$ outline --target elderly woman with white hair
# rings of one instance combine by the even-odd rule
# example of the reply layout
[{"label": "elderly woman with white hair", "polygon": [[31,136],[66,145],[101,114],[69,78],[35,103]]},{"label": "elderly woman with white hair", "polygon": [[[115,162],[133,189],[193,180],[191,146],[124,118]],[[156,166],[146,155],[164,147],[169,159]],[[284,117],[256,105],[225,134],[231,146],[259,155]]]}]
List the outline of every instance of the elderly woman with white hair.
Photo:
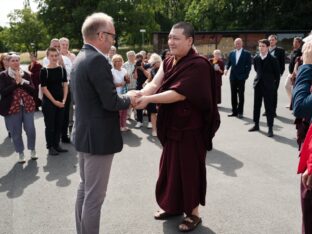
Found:
[{"label": "elderly woman with white hair", "polygon": [[25,130],[27,138],[27,146],[30,151],[31,159],[36,160],[37,158],[35,149],[36,135],[34,121],[35,103],[33,95],[35,94],[35,89],[28,73],[24,72],[20,67],[20,56],[13,54],[8,57],[8,69],[0,73],[0,92],[1,96],[0,105],[0,113],[5,119],[7,126],[12,138],[15,150],[19,155],[19,163],[25,163],[24,146],[22,135],[22,127]]},{"label": "elderly woman with white hair", "polygon": [[216,96],[217,104],[221,104],[221,92],[222,80],[222,76],[224,72],[224,63],[222,59],[222,55],[220,50],[214,50],[213,53],[213,58],[212,58],[209,60],[213,66],[215,71],[215,75],[216,83],[215,81],[216,87]]},{"label": "elderly woman with white hair", "polygon": [[[162,60],[161,56],[155,53],[152,53],[148,61],[148,62],[151,66],[150,71],[151,75],[148,79],[147,82],[153,81],[152,80],[156,74],[161,64]],[[156,125],[157,119],[157,111],[156,104],[154,103],[149,103],[147,106],[148,115],[150,115],[152,127],[152,136],[157,136],[157,129]]]}]

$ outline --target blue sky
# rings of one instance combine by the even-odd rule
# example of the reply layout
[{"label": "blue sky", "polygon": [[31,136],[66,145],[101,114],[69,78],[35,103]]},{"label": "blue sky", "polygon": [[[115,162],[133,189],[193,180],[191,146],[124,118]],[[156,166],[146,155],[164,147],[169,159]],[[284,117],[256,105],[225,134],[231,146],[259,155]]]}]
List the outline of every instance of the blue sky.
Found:
[{"label": "blue sky", "polygon": [[[23,6],[24,0],[0,0],[0,4],[1,8],[0,13],[0,26],[8,26],[8,20],[7,15],[16,9],[20,9],[24,7]],[[37,4],[32,0],[30,0],[30,4],[33,11],[37,11]]]}]

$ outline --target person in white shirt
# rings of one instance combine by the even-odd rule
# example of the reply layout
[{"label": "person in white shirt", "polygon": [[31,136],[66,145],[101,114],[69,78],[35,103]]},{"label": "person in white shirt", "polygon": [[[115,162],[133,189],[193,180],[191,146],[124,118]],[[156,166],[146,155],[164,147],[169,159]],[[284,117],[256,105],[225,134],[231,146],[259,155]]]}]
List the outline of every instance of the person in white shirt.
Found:
[{"label": "person in white shirt", "polygon": [[[123,63],[123,59],[121,55],[117,54],[115,54],[112,58],[112,63],[113,67],[111,71],[113,76],[115,86],[118,94],[123,94],[127,93],[127,84],[129,81],[129,77],[126,69],[122,67]],[[126,125],[127,115],[128,109],[123,109],[125,110],[119,110],[120,118],[120,130],[123,131],[127,131],[129,130]]]},{"label": "person in white shirt", "polygon": [[[71,83],[70,76],[71,69],[70,70],[70,71],[67,71],[67,75],[69,83],[68,90],[68,95],[65,106],[64,115],[65,115],[64,120],[64,124],[62,130],[62,142],[65,143],[70,143],[70,141],[69,134],[70,136],[72,131],[74,120],[73,121],[74,110],[73,105],[74,105],[71,93],[71,88],[70,90]],[[74,61],[76,57],[76,55],[75,54],[70,52],[69,49],[69,39],[65,37],[63,37],[59,39],[60,47],[60,51],[61,55],[71,60],[72,65]]]},{"label": "person in white shirt", "polygon": [[[127,59],[127,61],[121,66],[127,70],[127,74],[129,75],[130,83],[128,84],[127,85],[128,90],[135,90],[136,88],[136,78],[138,77],[135,77],[135,61],[136,63],[135,55],[135,51],[131,50],[126,53]],[[131,117],[132,109],[135,113],[135,108],[134,110],[131,106],[128,111],[127,118],[130,119]]]}]

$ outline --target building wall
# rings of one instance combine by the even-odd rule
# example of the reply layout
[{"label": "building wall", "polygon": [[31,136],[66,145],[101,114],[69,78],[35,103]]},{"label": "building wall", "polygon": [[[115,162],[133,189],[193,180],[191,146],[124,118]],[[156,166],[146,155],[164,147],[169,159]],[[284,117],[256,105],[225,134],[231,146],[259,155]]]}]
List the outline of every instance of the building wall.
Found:
[{"label": "building wall", "polygon": [[[282,47],[286,50],[286,54],[290,54],[292,48],[292,44],[293,38],[297,36],[304,37],[311,31],[307,30],[300,30],[298,31],[279,31],[275,32],[269,31],[247,32],[243,31],[243,32],[238,31],[232,32],[197,32],[195,36],[195,45],[199,53],[206,56],[211,56],[214,49],[220,49],[224,57],[226,58],[230,51],[233,50],[233,46],[235,38],[239,37],[243,39],[244,44],[244,48],[250,51],[253,55],[257,53],[258,40],[265,38],[272,34],[276,34],[278,38],[278,46]],[[154,51],[159,53],[168,47],[167,43],[168,33],[153,33],[153,39]]]}]

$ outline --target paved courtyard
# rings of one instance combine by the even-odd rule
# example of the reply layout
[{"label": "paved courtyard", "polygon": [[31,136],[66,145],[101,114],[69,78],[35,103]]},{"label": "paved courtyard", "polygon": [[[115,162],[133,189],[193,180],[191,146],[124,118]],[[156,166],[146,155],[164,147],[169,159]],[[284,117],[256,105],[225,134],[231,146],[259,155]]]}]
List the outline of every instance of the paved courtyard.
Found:
[{"label": "paved courtyard", "polygon": [[[251,133],[247,131],[252,125],[253,90],[251,84],[256,73],[252,72],[246,84],[244,119],[226,117],[230,112],[230,91],[228,77],[223,77],[222,102],[219,108],[221,116],[221,126],[214,140],[214,149],[207,154],[206,164],[207,172],[207,187],[206,206],[199,209],[204,223],[193,233],[212,234],[295,234],[301,232],[301,220],[299,190],[300,176],[296,175],[298,156],[292,113],[284,106],[288,104],[283,85],[286,77],[286,71],[281,80],[278,108],[274,128],[275,138],[267,137],[266,119],[261,117],[260,132]],[[62,145],[70,152],[57,157],[47,156],[45,145],[43,115],[38,111],[35,116],[37,136],[37,152],[40,158],[36,161],[29,160],[23,165],[17,164],[17,155],[6,132],[3,119],[0,120],[0,234],[75,234],[74,207],[77,186],[79,182],[77,155],[72,145]],[[151,130],[144,127],[140,129],[134,129],[135,121],[128,122],[132,130],[123,134],[125,149],[114,158],[107,196],[102,210],[101,225],[101,234],[142,234],[162,233],[171,234],[178,233],[177,226],[181,220],[181,217],[165,221],[157,221],[153,219],[153,213],[157,208],[154,193],[161,148],[159,141],[151,135]],[[30,157],[27,150],[25,155]]]}]

